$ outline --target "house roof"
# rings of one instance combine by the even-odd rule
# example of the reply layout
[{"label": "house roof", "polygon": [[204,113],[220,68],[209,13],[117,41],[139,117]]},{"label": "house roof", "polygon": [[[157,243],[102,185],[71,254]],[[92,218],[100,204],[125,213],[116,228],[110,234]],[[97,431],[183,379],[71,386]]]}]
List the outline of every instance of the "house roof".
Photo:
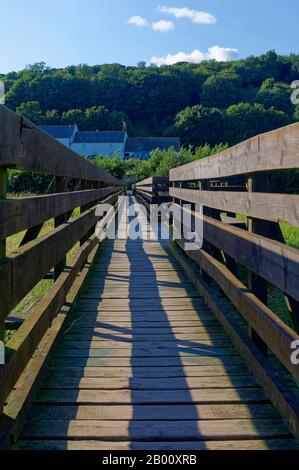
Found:
[{"label": "house roof", "polygon": [[77,127],[74,125],[68,125],[66,126],[59,125],[55,126],[41,126],[40,129],[48,134],[54,138],[59,139],[64,139],[71,138],[74,134],[76,131]]},{"label": "house roof", "polygon": [[84,131],[80,132],[77,132],[74,139],[74,143],[123,143],[125,139],[125,132],[121,131]]},{"label": "house roof", "polygon": [[174,147],[176,151],[180,151],[180,138],[175,138],[177,137],[171,138],[157,137],[149,137],[147,138],[139,137],[137,138],[128,138],[126,142],[125,151],[127,153],[147,153],[151,152],[156,149],[165,150],[170,149],[168,148]]}]

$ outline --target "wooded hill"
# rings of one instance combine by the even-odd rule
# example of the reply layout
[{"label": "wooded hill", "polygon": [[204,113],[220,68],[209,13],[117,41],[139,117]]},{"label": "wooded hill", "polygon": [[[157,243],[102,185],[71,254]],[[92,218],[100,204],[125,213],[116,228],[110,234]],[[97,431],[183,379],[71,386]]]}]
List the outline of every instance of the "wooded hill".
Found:
[{"label": "wooded hill", "polygon": [[128,67],[117,64],[89,66],[85,65],[69,66],[63,69],[51,69],[43,63],[34,64],[19,72],[12,72],[0,77],[5,82],[7,91],[6,105],[38,124],[78,124],[82,130],[96,129],[107,130],[116,130],[122,127],[123,119],[127,121],[130,135],[179,135],[184,145],[202,146],[208,144],[213,146],[222,143],[232,145],[254,135],[283,126],[299,119],[299,107],[294,106],[290,99],[292,90],[290,86],[291,82],[299,79],[299,55],[279,56],[272,50],[259,57],[249,57],[243,60],[221,63],[208,61],[197,64],[182,63],[171,66],[158,67],[154,66],[147,67],[143,62],[134,67]]}]

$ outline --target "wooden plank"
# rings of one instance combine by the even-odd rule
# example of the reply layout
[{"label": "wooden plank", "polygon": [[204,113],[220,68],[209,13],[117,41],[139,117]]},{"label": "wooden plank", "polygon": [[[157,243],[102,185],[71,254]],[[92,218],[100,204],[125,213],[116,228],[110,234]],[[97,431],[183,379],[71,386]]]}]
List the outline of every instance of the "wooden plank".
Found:
[{"label": "wooden plank", "polygon": [[102,349],[98,348],[94,349],[89,348],[85,349],[77,349],[67,348],[59,349],[56,353],[56,358],[86,358],[90,359],[95,358],[107,358],[108,360],[111,358],[132,358],[132,360],[140,358],[178,358],[193,357],[195,356],[200,358],[205,357],[215,357],[220,358],[224,356],[232,356],[237,355],[236,351],[233,347],[219,348],[212,346],[205,346],[203,345],[199,351],[194,348],[182,347],[178,350],[176,347],[169,349],[135,348],[132,352],[128,349]]},{"label": "wooden plank", "polygon": [[193,441],[182,441],[178,442],[174,441],[155,442],[117,441],[101,441],[89,439],[87,440],[23,440],[19,441],[16,447],[17,450],[86,450],[101,451],[99,450],[116,451],[132,450],[147,451],[151,450],[154,451],[184,451],[225,450],[233,450],[238,451],[245,450],[274,450],[278,450],[282,451],[299,449],[298,445],[294,439],[269,439],[265,440],[257,439],[243,440]]},{"label": "wooden plank", "polygon": [[69,377],[59,378],[59,380],[54,376],[43,383],[43,387],[49,389],[61,390],[66,389],[83,390],[133,390],[181,390],[213,388],[221,389],[225,389],[234,387],[243,388],[257,387],[257,382],[251,374],[250,376],[235,377],[231,378],[227,376],[220,377],[178,378],[165,379],[131,378],[81,378],[81,379]]},{"label": "wooden plank", "polygon": [[108,184],[119,186],[120,182],[100,167],[97,167],[81,156],[66,147],[36,127],[31,123],[18,115],[4,106],[0,106],[0,127],[2,131],[0,139],[0,163],[23,170],[50,174],[58,176],[104,182]]},{"label": "wooden plank", "polygon": [[219,337],[211,338],[207,334],[206,337],[201,339],[200,341],[193,341],[188,343],[187,341],[179,343],[176,339],[163,341],[156,341],[146,340],[142,342],[133,340],[129,342],[123,341],[121,338],[118,340],[101,339],[101,338],[86,340],[74,340],[65,339],[61,346],[62,348],[83,349],[91,348],[92,349],[126,349],[134,351],[136,349],[142,348],[149,349],[162,349],[181,348],[188,347],[192,350],[200,349],[203,346],[230,346],[231,342],[228,338],[224,338],[223,335]]},{"label": "wooden plank", "polygon": [[[202,312],[207,310],[201,298],[196,298],[188,302],[183,297],[178,299],[161,299],[158,305],[148,301],[151,299],[146,299],[146,302],[139,303],[135,301],[129,302],[125,299],[119,299],[117,303],[108,302],[108,299],[97,301],[96,300],[88,302],[88,300],[78,302],[77,310],[83,313],[91,311],[95,313],[98,311],[114,314],[119,313],[119,314],[127,312],[127,313],[138,312],[142,310],[146,315],[148,311],[153,313],[162,311],[166,314],[169,312],[177,313],[186,312]],[[168,301],[172,300],[171,303]]]},{"label": "wooden plank", "polygon": [[155,176],[143,180],[136,183],[136,187],[142,186],[144,185],[151,186],[159,184],[163,185],[167,185],[169,180],[168,177]]},{"label": "wooden plank", "polygon": [[78,322],[78,326],[81,328],[92,326],[99,328],[113,328],[118,329],[125,328],[123,329],[136,328],[149,328],[154,330],[156,328],[160,329],[163,328],[169,328],[170,333],[172,330],[172,328],[196,327],[213,325],[211,326],[217,326],[218,324],[217,320],[212,315],[207,319],[203,319],[199,318],[195,320],[191,321],[175,321],[170,323],[167,319],[159,321],[149,322],[135,322],[134,319],[130,322],[125,322],[113,321],[113,323],[109,322],[106,323],[95,319],[91,319],[90,321],[83,319],[82,321]]},{"label": "wooden plank", "polygon": [[30,413],[29,420],[42,420],[46,419],[53,420],[57,419],[96,420],[157,420],[161,421],[190,420],[196,421],[199,417],[204,420],[240,419],[261,418],[279,418],[278,413],[272,405],[264,404],[223,404],[195,405],[135,405],[134,407],[130,405],[112,405],[108,407],[104,405],[86,405],[70,406],[66,405],[56,406],[35,406]]},{"label": "wooden plank", "polygon": [[258,218],[263,220],[267,220],[279,223],[286,222],[297,227],[299,226],[299,195],[279,194],[257,192],[253,193],[221,191],[202,191],[190,189],[170,188],[170,194],[171,196],[184,201],[203,205],[212,208]]},{"label": "wooden plank", "polygon": [[108,196],[113,193],[118,192],[118,188],[103,188],[103,189],[80,191],[65,193],[14,199],[4,201],[0,201],[0,239],[4,238],[21,231],[37,225],[67,212],[81,205],[98,201]]},{"label": "wooden plank", "polygon": [[140,421],[133,422],[115,421],[64,420],[34,421],[28,424],[21,437],[32,438],[59,438],[113,440],[121,441],[128,440],[146,441],[155,440],[174,440],[178,441],[195,440],[235,439],[239,440],[260,437],[269,438],[273,437],[282,438],[290,438],[290,434],[281,419],[276,419],[247,420],[223,420],[220,427],[218,421],[204,420],[200,420],[196,422],[191,421],[172,421],[166,423],[162,421],[148,421],[144,422]]},{"label": "wooden plank", "polygon": [[[161,311],[159,315],[153,315],[153,318],[149,315],[145,317],[139,315],[133,311],[131,315],[127,318],[121,315],[116,316],[112,316],[100,314],[99,316],[95,315],[83,316],[80,321],[80,325],[93,323],[98,322],[102,322],[103,324],[111,322],[116,326],[127,326],[128,322],[131,322],[131,325],[136,326],[142,326],[150,322],[154,325],[158,322],[157,327],[164,326],[161,322],[165,323],[171,327],[174,326],[191,326],[193,325],[198,326],[199,315],[194,314],[190,316],[186,315],[187,316],[176,317],[169,317],[165,312]],[[213,316],[207,312],[202,312],[200,316],[205,320],[211,319],[214,320]]]},{"label": "wooden plank", "polygon": [[54,367],[115,367],[113,366],[122,367],[127,367],[131,366],[136,368],[141,367],[173,367],[171,366],[180,367],[191,366],[230,365],[228,366],[244,364],[241,358],[237,356],[224,356],[220,358],[208,356],[197,357],[187,356],[183,357],[157,358],[148,357],[140,358],[55,358],[52,363]]},{"label": "wooden plank", "polygon": [[168,324],[168,326],[163,328],[135,327],[133,332],[131,328],[119,327],[115,327],[111,324],[107,323],[105,327],[99,327],[92,325],[83,326],[77,327],[77,324],[70,330],[74,333],[92,333],[103,336],[108,335],[117,337],[120,334],[132,334],[134,337],[138,335],[146,335],[150,336],[155,335],[160,335],[182,333],[186,334],[218,331],[219,329],[219,324],[216,319],[213,323],[206,325],[201,325],[194,327],[175,327],[171,328]]},{"label": "wooden plank", "polygon": [[39,404],[104,404],[108,405],[117,404],[166,404],[219,403],[254,403],[261,402],[265,403],[268,401],[260,388],[239,388],[217,389],[214,388],[210,389],[169,390],[137,390],[133,393],[129,390],[123,390],[119,391],[115,390],[102,390],[100,394],[97,390],[41,390],[36,400]]},{"label": "wooden plank", "polygon": [[99,342],[107,340],[108,341],[119,341],[123,345],[140,342],[159,342],[163,341],[164,343],[171,342],[178,342],[176,343],[185,342],[216,341],[224,341],[227,339],[227,335],[222,330],[220,326],[217,330],[214,327],[212,331],[205,331],[201,333],[188,333],[183,334],[170,332],[163,334],[152,335],[144,334],[133,334],[118,332],[117,333],[114,338],[110,338],[109,332],[105,338],[105,334],[99,334],[91,332],[75,332],[72,328],[66,336],[66,341],[86,342],[90,341]]},{"label": "wooden plank", "polygon": [[202,159],[174,169],[170,170],[169,177],[170,181],[190,181],[215,178],[223,178],[238,175],[267,171],[280,171],[284,169],[294,169],[298,168],[299,154],[299,124],[297,123],[252,138],[220,153],[213,156]]},{"label": "wooden plank", "polygon": [[109,367],[78,367],[70,365],[69,367],[55,367],[52,363],[48,370],[49,377],[55,376],[63,378],[66,377],[74,377],[78,380],[83,377],[102,378],[111,378],[115,377],[120,378],[162,378],[197,377],[216,377],[229,374],[231,376],[239,376],[237,377],[250,374],[249,369],[245,364],[239,365],[233,365],[223,364],[217,365],[183,366],[172,366],[164,367],[159,365],[152,367],[135,367],[131,366],[123,367],[117,366]]}]

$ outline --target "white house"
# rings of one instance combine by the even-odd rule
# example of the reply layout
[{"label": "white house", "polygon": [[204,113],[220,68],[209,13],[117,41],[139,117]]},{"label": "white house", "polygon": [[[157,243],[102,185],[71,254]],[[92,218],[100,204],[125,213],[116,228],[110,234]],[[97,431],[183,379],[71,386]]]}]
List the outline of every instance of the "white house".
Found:
[{"label": "white house", "polygon": [[91,158],[99,155],[108,156],[118,155],[123,158],[126,140],[127,140],[127,135],[126,131],[109,131],[102,131],[90,132],[87,131],[83,132],[77,132],[72,143],[71,148],[74,151],[88,158]]},{"label": "white house", "polygon": [[155,137],[129,138],[125,122],[122,131],[79,131],[77,125],[61,126],[42,126],[41,130],[45,132],[75,152],[88,158],[92,158],[96,156],[106,156],[110,157],[116,155],[123,159],[133,158],[136,159],[149,159],[152,153],[156,149],[166,150],[172,147],[178,152],[180,149],[180,138],[160,138]]},{"label": "white house", "polygon": [[41,130],[42,130],[53,137],[54,138],[67,147],[70,148],[73,141],[77,132],[78,132],[78,128],[77,125],[68,125],[64,126],[62,125],[59,125],[55,126],[41,126]]}]

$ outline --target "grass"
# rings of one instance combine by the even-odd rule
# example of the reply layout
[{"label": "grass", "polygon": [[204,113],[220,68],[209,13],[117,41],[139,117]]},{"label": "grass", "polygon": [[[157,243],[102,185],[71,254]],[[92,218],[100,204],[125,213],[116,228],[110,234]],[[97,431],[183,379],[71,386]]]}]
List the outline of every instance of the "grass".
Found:
[{"label": "grass", "polygon": [[286,223],[281,223],[280,225],[286,244],[291,247],[299,249],[299,228],[295,227],[292,226]]}]

